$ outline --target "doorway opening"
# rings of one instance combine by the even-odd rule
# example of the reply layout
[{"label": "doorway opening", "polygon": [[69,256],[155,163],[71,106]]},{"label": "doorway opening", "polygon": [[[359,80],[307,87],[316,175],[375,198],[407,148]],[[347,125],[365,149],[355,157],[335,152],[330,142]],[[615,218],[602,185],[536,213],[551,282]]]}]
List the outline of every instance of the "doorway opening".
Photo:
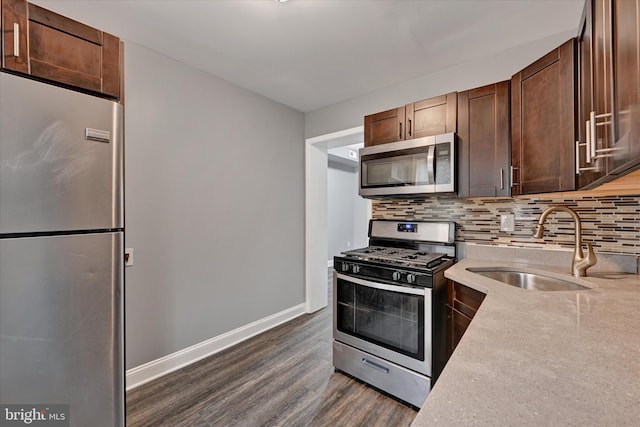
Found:
[{"label": "doorway opening", "polygon": [[[329,250],[328,176],[329,158],[328,150],[363,143],[363,126],[353,128],[329,134],[307,139],[305,146],[305,301],[307,313],[312,313],[328,305],[327,284],[327,262]],[[371,216],[371,202],[366,200],[366,214],[365,223]]]}]

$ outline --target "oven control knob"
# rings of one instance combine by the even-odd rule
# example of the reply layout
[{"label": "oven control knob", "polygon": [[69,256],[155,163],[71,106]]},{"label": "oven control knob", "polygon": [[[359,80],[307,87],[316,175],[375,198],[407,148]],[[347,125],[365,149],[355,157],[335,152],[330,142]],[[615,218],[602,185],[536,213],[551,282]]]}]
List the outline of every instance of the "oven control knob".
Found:
[{"label": "oven control knob", "polygon": [[352,272],[356,274],[360,272],[361,269],[359,265],[355,265],[355,263],[352,267]]},{"label": "oven control knob", "polygon": [[350,267],[348,263],[344,262],[343,264],[342,262],[342,271],[345,272],[349,271]]},{"label": "oven control knob", "polygon": [[411,284],[416,282],[416,276],[413,274],[408,274],[407,277],[407,282]]},{"label": "oven control knob", "polygon": [[395,281],[399,281],[401,277],[401,273],[398,271],[396,271],[392,273],[392,279]]}]

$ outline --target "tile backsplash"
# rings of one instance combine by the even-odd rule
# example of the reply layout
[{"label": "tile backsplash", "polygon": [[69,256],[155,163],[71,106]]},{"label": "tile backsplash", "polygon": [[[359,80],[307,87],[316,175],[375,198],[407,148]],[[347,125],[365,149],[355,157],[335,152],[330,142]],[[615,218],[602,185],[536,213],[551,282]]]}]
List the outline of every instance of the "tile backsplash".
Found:
[{"label": "tile backsplash", "polygon": [[[456,222],[456,241],[488,245],[545,248],[557,247],[574,248],[574,228],[573,219],[564,212],[552,212],[547,218],[543,240],[531,237],[540,214],[549,206],[558,205],[566,206],[576,211],[582,219],[583,241],[592,243],[596,252],[626,254],[640,256],[640,196],[622,196],[566,198],[530,198],[464,199],[452,196],[407,199],[382,199],[373,201],[373,219],[444,220]],[[500,231],[500,223],[501,215],[513,214],[515,218],[515,230],[511,232]]]}]

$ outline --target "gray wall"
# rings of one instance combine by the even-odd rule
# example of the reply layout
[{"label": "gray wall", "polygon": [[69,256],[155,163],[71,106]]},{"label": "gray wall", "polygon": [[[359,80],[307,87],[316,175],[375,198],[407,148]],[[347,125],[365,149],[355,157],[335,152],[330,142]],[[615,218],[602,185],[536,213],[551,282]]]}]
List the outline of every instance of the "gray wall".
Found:
[{"label": "gray wall", "polygon": [[441,72],[424,76],[375,91],[369,94],[307,113],[305,117],[305,137],[310,138],[363,125],[363,116],[401,106],[419,100],[451,92],[469,89],[509,79],[518,71],[574,36],[574,32],[562,32],[546,38],[511,49],[502,51],[490,56],[464,63]]},{"label": "gray wall", "polygon": [[126,106],[125,111],[126,246],[135,248],[135,265],[126,269],[126,365],[129,369],[279,312],[304,302],[304,117],[302,113],[255,94],[132,43],[125,43]]},{"label": "gray wall", "polygon": [[358,195],[358,174],[356,168],[344,164],[329,160],[327,174],[328,236],[328,260],[343,251],[360,247],[366,246],[367,240],[367,201]]}]

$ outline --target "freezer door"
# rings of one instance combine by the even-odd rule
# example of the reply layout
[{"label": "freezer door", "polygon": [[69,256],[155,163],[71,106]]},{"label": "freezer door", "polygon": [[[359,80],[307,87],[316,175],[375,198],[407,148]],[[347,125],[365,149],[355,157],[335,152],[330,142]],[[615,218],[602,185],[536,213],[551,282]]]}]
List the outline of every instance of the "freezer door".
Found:
[{"label": "freezer door", "polygon": [[123,426],[124,422],[122,287],[123,275],[123,233],[106,233],[64,236],[0,239],[0,404],[42,405],[47,404],[68,404],[71,426]]},{"label": "freezer door", "polygon": [[122,106],[114,102],[5,73],[0,73],[0,234],[80,230],[117,229],[123,227],[122,200]]}]

